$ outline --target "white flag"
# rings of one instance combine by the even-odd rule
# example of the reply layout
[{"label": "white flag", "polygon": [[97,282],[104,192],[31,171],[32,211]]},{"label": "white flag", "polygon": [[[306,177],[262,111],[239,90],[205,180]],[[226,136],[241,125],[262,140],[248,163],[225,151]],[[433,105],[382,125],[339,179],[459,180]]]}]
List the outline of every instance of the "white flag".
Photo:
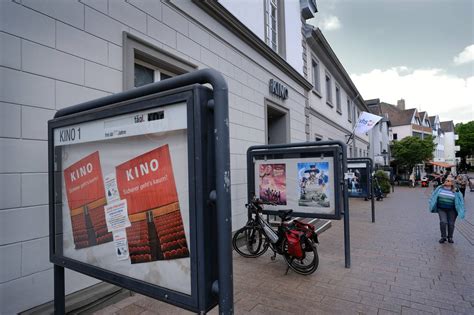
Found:
[{"label": "white flag", "polygon": [[365,112],[361,112],[356,125],[354,129],[354,134],[364,134],[371,130],[383,117],[375,115]]}]

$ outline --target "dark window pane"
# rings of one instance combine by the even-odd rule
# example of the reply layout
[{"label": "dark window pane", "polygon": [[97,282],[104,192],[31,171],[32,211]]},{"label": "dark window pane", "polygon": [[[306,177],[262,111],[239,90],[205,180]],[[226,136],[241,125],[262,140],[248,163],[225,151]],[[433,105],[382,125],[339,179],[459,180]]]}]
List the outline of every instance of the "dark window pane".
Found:
[{"label": "dark window pane", "polygon": [[160,75],[160,79],[161,81],[167,79],[171,78],[173,76],[171,76],[167,74],[165,74],[161,72]]},{"label": "dark window pane", "polygon": [[139,87],[154,82],[154,70],[138,64],[135,64],[134,75],[134,83],[135,87]]}]

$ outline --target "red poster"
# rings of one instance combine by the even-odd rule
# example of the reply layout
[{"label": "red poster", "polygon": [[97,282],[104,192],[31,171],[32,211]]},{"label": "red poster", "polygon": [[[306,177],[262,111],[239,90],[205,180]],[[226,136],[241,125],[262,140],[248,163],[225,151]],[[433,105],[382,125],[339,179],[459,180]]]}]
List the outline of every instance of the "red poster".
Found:
[{"label": "red poster", "polygon": [[286,164],[261,164],[259,167],[259,198],[264,202],[270,202],[279,205],[287,205],[286,194]]},{"label": "red poster", "polygon": [[126,199],[130,221],[132,226],[127,229],[127,236],[129,244],[130,258],[132,263],[140,263],[152,261],[189,257],[176,187],[168,145],[164,145],[130,160],[116,167],[116,175],[119,192],[121,199]]},{"label": "red poster", "polygon": [[106,202],[104,186],[98,150],[68,167],[64,171],[64,176],[66,191],[71,217],[74,241],[76,249],[95,245],[111,241],[113,235],[107,231],[104,212],[104,206]]}]

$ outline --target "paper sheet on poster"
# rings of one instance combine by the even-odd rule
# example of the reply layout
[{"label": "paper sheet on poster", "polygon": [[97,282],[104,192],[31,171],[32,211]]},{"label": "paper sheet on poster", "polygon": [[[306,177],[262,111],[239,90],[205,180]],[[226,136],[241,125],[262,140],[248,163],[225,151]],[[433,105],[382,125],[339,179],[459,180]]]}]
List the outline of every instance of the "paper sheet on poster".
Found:
[{"label": "paper sheet on poster", "polygon": [[104,206],[105,212],[105,216],[107,227],[109,232],[112,232],[130,227],[131,225],[128,215],[127,204],[127,200],[125,199],[113,203],[109,205]]},{"label": "paper sheet on poster", "polygon": [[104,183],[107,201],[108,204],[110,204],[120,200],[120,197],[117,185],[116,177],[115,173],[111,173],[107,175],[106,175],[104,179]]},{"label": "paper sheet on poster", "polygon": [[129,258],[129,253],[127,236],[126,231],[125,229],[121,229],[113,232],[113,237],[115,248],[115,252],[117,256],[118,260],[125,260]]}]

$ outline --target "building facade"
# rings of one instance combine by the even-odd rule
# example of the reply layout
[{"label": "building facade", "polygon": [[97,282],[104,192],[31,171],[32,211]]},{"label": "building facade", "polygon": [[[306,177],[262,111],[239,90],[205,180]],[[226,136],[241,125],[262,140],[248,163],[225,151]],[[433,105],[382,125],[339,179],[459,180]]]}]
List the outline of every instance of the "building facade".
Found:
[{"label": "building facade", "polygon": [[370,140],[370,146],[369,155],[373,156],[374,164],[376,168],[381,168],[385,166],[389,166],[391,157],[390,153],[391,123],[388,116],[388,113],[384,113],[381,106],[380,99],[373,99],[365,101],[365,102],[369,109],[372,114],[377,115],[383,117],[379,122],[372,130],[369,134]]},{"label": "building facade", "polygon": [[[305,64],[305,77],[312,82],[313,87],[309,94],[308,103],[305,114],[308,120],[307,129],[310,141],[331,140],[339,140],[345,142],[351,134],[361,111],[368,111],[362,97],[320,30],[307,24],[304,29],[307,46]],[[367,157],[369,153],[369,135],[357,136],[348,143],[348,157]]]},{"label": "building facade", "polygon": [[[143,1],[139,0],[95,1],[90,0],[48,1],[23,0],[19,1],[0,1],[0,37],[1,43],[0,76],[2,84],[0,99],[0,220],[1,294],[4,301],[0,307],[0,313],[14,313],[26,310],[51,300],[53,296],[53,270],[49,260],[48,226],[47,123],[59,109],[199,69],[214,68],[224,74],[229,87],[233,230],[239,228],[246,221],[246,151],[249,146],[268,143],[303,142],[312,139],[308,111],[312,84],[307,72],[307,48],[304,25],[305,20],[312,17],[316,10],[314,1],[295,1],[267,0],[249,7],[235,1]],[[69,293],[97,284],[97,280],[67,270],[65,290]],[[288,90],[286,97],[271,93],[270,82],[278,82]],[[341,140],[352,125],[346,117],[345,127],[337,138]],[[343,87],[349,83],[336,72],[329,69]],[[361,150],[368,143],[363,137],[356,146]],[[355,100],[359,110],[364,108],[363,102],[360,98]],[[356,90],[348,88],[353,100]],[[326,131],[314,131],[328,137]]]},{"label": "building facade", "polygon": [[450,167],[452,172],[456,172],[456,167],[457,163],[456,156],[456,152],[460,151],[460,147],[455,144],[455,141],[458,140],[458,135],[455,134],[454,124],[453,121],[446,121],[440,123],[441,128],[444,134],[444,159],[446,164]]},{"label": "building facade", "polygon": [[441,127],[439,117],[438,115],[429,117],[431,124],[433,132],[433,140],[435,144],[435,148],[433,154],[433,171],[438,172],[443,171],[445,168],[446,162],[445,164],[444,147],[444,132]]}]

